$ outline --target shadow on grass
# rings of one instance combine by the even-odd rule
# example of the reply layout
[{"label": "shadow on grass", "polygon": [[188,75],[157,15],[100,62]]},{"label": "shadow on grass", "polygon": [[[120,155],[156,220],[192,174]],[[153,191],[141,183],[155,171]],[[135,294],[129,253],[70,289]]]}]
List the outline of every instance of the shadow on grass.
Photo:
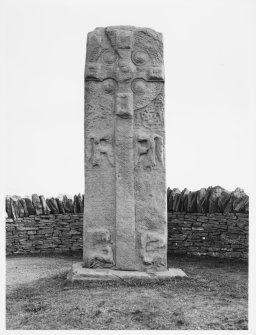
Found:
[{"label": "shadow on grass", "polygon": [[[168,267],[180,267],[187,273],[188,277],[178,277],[155,281],[150,282],[142,279],[129,279],[118,281],[105,281],[99,282],[91,281],[70,283],[67,279],[68,271],[61,271],[57,274],[50,277],[39,279],[29,284],[20,285],[18,288],[12,290],[7,296],[9,298],[22,299],[23,297],[40,296],[53,291],[65,291],[79,289],[89,290],[99,288],[139,287],[154,288],[164,288],[171,292],[174,288],[176,291],[185,289],[191,292],[210,291],[222,296],[227,296],[234,299],[243,298],[247,298],[247,284],[248,267],[247,263],[234,260],[227,260],[211,258],[189,257],[176,256],[169,258]],[[236,277],[234,282],[226,273],[232,272]],[[242,273],[246,279],[240,282],[238,273]],[[215,271],[223,268],[223,273]]]},{"label": "shadow on grass", "polygon": [[11,290],[7,295],[7,329],[170,329],[247,329],[247,263],[192,257],[171,257],[168,262],[170,267],[179,267],[187,273],[188,277],[179,277],[153,282],[141,280],[132,280],[96,282],[78,282],[72,283],[67,280],[67,271],[61,271],[56,275],[34,281]]}]

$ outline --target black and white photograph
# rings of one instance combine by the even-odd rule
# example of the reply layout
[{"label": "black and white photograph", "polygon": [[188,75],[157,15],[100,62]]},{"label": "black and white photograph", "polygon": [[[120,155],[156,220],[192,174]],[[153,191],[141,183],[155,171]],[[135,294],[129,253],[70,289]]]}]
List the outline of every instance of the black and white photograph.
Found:
[{"label": "black and white photograph", "polygon": [[1,326],[3,333],[14,331],[98,331],[166,331],[178,333],[183,330],[204,331],[246,331],[252,335],[255,330],[255,292],[256,146],[256,1],[252,0],[55,0],[1,0],[1,98],[2,190],[2,299]]}]

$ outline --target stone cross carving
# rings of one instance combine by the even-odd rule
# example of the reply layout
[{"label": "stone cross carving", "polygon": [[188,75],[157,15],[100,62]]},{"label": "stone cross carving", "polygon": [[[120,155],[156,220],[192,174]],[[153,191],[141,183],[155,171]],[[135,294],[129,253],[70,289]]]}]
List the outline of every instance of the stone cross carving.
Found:
[{"label": "stone cross carving", "polygon": [[85,267],[108,267],[125,270],[154,271],[166,270],[167,238],[167,223],[164,146],[165,142],[164,123],[164,79],[162,35],[151,29],[128,26],[115,26],[104,28],[98,28],[88,34],[85,73],[85,192],[84,215],[84,252],[83,261]]}]

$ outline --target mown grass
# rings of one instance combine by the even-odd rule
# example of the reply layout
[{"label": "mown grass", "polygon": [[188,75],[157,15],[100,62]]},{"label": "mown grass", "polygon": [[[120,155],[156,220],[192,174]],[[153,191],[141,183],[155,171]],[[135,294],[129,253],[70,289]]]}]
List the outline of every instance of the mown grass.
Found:
[{"label": "mown grass", "polygon": [[184,270],[189,277],[183,278],[176,278],[165,281],[149,282],[134,280],[115,282],[101,282],[71,283],[66,280],[67,271],[60,271],[58,275],[38,280],[32,283],[20,286],[9,291],[6,298],[6,329],[170,329],[248,329],[247,313],[248,299],[247,277],[248,273],[247,264],[243,262],[191,257],[178,257],[170,256],[169,267],[178,267]]}]

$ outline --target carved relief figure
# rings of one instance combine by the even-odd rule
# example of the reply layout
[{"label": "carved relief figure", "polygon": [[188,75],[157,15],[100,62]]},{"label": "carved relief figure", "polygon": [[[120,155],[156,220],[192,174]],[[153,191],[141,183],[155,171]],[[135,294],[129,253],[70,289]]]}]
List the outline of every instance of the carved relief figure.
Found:
[{"label": "carved relief figure", "polygon": [[137,155],[135,164],[138,166],[139,165],[144,167],[145,168],[151,168],[156,166],[158,162],[163,163],[163,139],[162,137],[158,135],[153,133],[149,133],[142,130],[140,130],[139,132],[138,130],[136,137],[137,147],[136,151]]},{"label": "carved relief figure", "polygon": [[148,231],[141,234],[141,253],[142,259],[144,264],[149,266],[149,265],[157,268],[158,267],[164,266],[166,265],[164,261],[164,254],[166,250],[166,242],[161,234],[160,234],[156,232],[150,232]]},{"label": "carved relief figure", "polygon": [[100,166],[102,157],[100,156],[105,154],[107,158],[109,163],[113,166],[114,166],[114,157],[111,137],[108,135],[91,135],[93,136],[89,136],[89,145],[88,143],[89,149],[89,154],[88,161],[91,163],[92,167]]},{"label": "carved relief figure", "polygon": [[87,258],[87,263],[89,268],[106,267],[111,267],[114,265],[113,252],[111,247],[107,245],[108,246],[103,246],[96,251],[92,250],[89,251]]},{"label": "carved relief figure", "polygon": [[89,237],[92,244],[91,248],[87,250],[85,257],[85,262],[87,266],[91,268],[102,267],[112,267],[114,264],[114,259],[112,247],[112,240],[110,231],[105,229],[94,229],[96,230],[88,231],[87,233]]}]

